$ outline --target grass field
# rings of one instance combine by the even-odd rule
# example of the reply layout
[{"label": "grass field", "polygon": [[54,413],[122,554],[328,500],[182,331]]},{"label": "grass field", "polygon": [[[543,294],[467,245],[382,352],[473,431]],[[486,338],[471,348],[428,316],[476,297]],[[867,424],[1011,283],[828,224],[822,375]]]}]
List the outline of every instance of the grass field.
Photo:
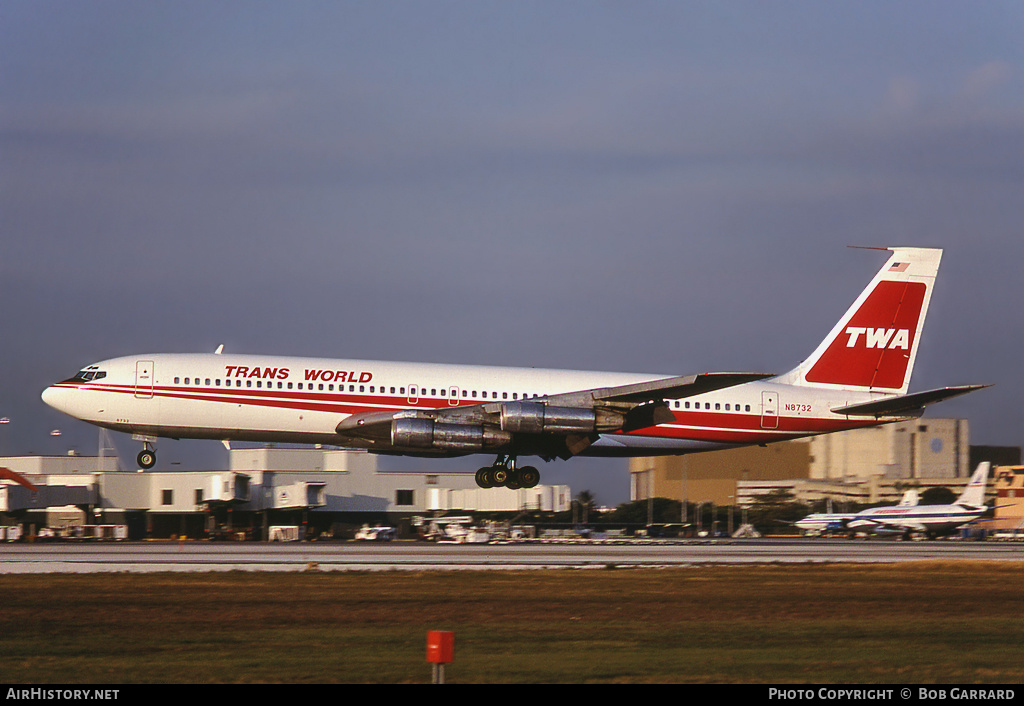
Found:
[{"label": "grass field", "polygon": [[447,668],[448,683],[568,682],[855,683],[1009,683],[1024,680],[1024,603],[1018,563],[923,563],[891,565],[776,565],[604,570],[324,573],[268,573],[1,575],[0,643],[6,683],[319,683],[342,682],[393,683],[430,681],[430,669],[425,660],[426,631],[433,629],[455,631],[455,662]]}]

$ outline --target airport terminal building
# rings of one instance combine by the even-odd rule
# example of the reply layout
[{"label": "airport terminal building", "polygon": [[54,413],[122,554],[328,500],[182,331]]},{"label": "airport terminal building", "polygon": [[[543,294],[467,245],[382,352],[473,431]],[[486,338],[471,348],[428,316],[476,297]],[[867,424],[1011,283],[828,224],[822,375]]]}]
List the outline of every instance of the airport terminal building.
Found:
[{"label": "airport terminal building", "polygon": [[559,512],[568,510],[571,499],[568,486],[544,486],[515,490],[505,488],[479,489],[471,473],[385,472],[378,470],[375,456],[361,451],[265,448],[230,450],[228,469],[219,471],[161,472],[118,471],[115,457],[33,456],[0,458],[0,466],[14,470],[35,488],[30,488],[11,480],[0,481],[0,526],[18,526],[23,533],[36,534],[43,528],[69,531],[73,527],[111,527],[130,538],[208,537],[269,539],[273,526],[298,526],[305,536],[350,536],[361,524],[385,522],[401,526],[413,517],[456,511],[526,511]]},{"label": "airport terminal building", "polygon": [[[962,419],[923,418],[905,422],[824,435],[761,447],[746,447],[685,456],[630,459],[632,499],[660,497],[726,505],[748,506],[756,496],[782,490],[792,493],[796,500],[810,504],[824,500],[863,505],[898,501],[904,490],[944,487],[959,493],[980,461],[991,461],[993,466],[1021,464],[1019,447],[972,447],[969,442],[969,423]],[[995,493],[990,479],[989,497]]]},{"label": "airport terminal building", "polygon": [[[350,536],[364,523],[408,526],[411,517],[458,513],[539,511],[549,513],[570,511],[572,496],[568,486],[538,486],[532,489],[478,488],[472,473],[400,472],[379,470],[376,456],[363,451],[268,447],[231,449],[227,469],[207,471],[121,471],[113,456],[29,456],[0,458],[0,468],[7,467],[27,479],[32,489],[10,480],[0,480],[0,528],[16,526],[29,536],[47,528],[68,532],[74,527],[106,527],[132,538],[217,537],[268,539],[274,526],[300,527],[307,536]],[[659,497],[725,506],[749,507],[758,496],[781,492],[809,505],[828,500],[841,509],[845,506],[896,503],[905,490],[943,487],[958,494],[979,461],[990,461],[995,468],[988,486],[988,504],[999,495],[999,530],[1024,525],[1024,474],[1019,447],[971,447],[966,419],[921,419],[908,422],[781,443],[680,456],[634,458],[629,461],[632,500]]]}]

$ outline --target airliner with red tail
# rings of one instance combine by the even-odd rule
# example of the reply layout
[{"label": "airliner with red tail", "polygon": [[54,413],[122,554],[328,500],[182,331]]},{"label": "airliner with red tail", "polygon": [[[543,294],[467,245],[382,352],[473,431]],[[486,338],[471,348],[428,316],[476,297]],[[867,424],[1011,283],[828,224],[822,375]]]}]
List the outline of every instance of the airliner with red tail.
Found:
[{"label": "airliner with red tail", "polygon": [[496,455],[495,462],[476,471],[479,486],[533,487],[540,481],[537,468],[517,464],[518,456],[538,456],[546,460],[582,455],[627,457],[680,454],[779,441],[894,422],[922,415],[925,405],[976,390],[985,385],[951,387],[908,394],[909,383],[941,256],[939,249],[893,247],[889,259],[812,355],[790,372],[776,376],[754,373],[715,372],[678,376],[221,354],[155,354],[124,357],[98,362],[43,391],[46,404],[88,423],[134,435],[145,444],[137,460],[142,469],[154,466],[156,437],[325,444],[399,455],[446,457],[483,453]]}]

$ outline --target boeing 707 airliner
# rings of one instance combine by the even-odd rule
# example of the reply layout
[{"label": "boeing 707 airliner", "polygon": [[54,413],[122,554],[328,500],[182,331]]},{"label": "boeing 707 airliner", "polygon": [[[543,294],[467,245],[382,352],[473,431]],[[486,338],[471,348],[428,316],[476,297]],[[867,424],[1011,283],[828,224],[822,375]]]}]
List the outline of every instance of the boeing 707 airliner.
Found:
[{"label": "boeing 707 airliner", "polygon": [[894,422],[922,415],[925,405],[978,389],[984,385],[959,386],[908,394],[909,383],[941,256],[939,249],[893,247],[889,259],[812,355],[785,375],[715,372],[680,376],[222,354],[151,354],[116,358],[90,365],[69,379],[46,388],[42,396],[47,405],[94,425],[135,435],[145,444],[137,459],[140,467],[150,469],[157,460],[152,445],[158,437],[322,444],[365,449],[375,453],[431,457],[496,454],[495,462],[476,471],[479,486],[534,487],[541,477],[535,467],[518,465],[519,456],[538,456],[546,460],[584,455],[629,457],[680,454],[779,441]]}]

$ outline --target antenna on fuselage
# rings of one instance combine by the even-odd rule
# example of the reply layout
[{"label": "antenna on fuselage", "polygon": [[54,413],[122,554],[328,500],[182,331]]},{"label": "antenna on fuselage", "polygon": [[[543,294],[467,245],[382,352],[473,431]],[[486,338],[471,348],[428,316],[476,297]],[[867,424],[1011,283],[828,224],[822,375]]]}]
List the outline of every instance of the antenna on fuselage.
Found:
[{"label": "antenna on fuselage", "polygon": [[224,344],[220,344],[216,349],[214,354],[217,355],[221,355],[223,352],[224,348]]}]

